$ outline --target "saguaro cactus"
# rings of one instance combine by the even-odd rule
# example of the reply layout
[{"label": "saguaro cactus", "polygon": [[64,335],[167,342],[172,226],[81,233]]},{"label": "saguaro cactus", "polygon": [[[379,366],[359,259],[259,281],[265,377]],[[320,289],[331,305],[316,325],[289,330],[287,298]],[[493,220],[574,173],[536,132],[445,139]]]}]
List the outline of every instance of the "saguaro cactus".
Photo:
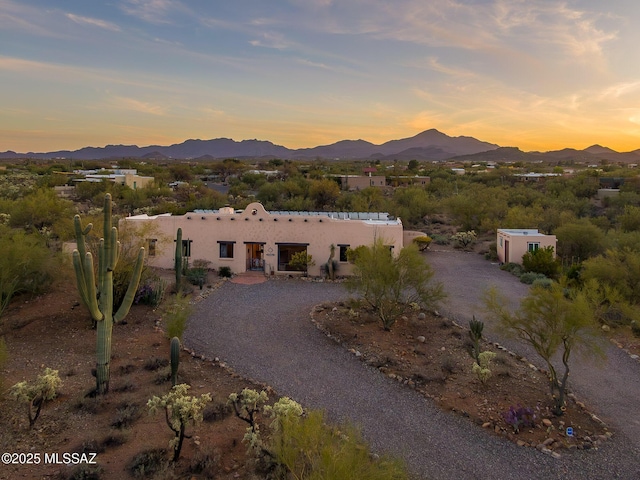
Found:
[{"label": "saguaro cactus", "polygon": [[177,386],[177,374],[179,366],[180,346],[180,339],[177,337],[172,337],[170,344],[170,356],[171,374],[171,378],[172,386]]},{"label": "saguaro cactus", "polygon": [[178,228],[176,237],[175,256],[174,266],[175,270],[175,276],[176,284],[175,288],[177,292],[181,292],[181,287],[183,264],[183,257],[182,234],[182,229]]},{"label": "saguaro cactus", "polygon": [[74,216],[74,225],[76,234],[77,248],[73,253],[73,262],[75,270],[78,290],[82,300],[97,325],[97,331],[96,394],[107,394],[109,387],[112,327],[114,322],[118,322],[125,318],[129,311],[139,284],[144,258],[144,248],[140,248],[129,285],[123,301],[115,315],[113,313],[113,272],[118,261],[120,250],[117,227],[112,227],[112,211],[111,194],[106,194],[104,204],[104,225],[103,236],[100,240],[98,255],[98,271],[96,276],[94,272],[93,256],[87,249],[85,239],[93,226],[89,223],[84,229],[79,215]]}]

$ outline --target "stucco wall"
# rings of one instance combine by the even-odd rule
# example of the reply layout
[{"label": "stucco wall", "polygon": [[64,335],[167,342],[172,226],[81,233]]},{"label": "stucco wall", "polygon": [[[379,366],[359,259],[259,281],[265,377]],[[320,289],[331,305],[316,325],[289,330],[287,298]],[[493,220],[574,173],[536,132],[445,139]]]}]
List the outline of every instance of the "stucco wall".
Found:
[{"label": "stucco wall", "polygon": [[[153,236],[158,239],[155,256],[147,258],[150,265],[165,268],[174,268],[175,240],[177,229],[182,227],[182,239],[191,241],[190,261],[201,259],[210,261],[212,269],[227,266],[235,273],[247,271],[247,242],[261,243],[266,273],[273,269],[275,274],[289,274],[293,272],[278,271],[278,244],[307,244],[307,253],[312,255],[315,265],[309,268],[309,275],[321,275],[321,266],[329,259],[331,243],[336,246],[335,260],[339,260],[339,245],[348,245],[352,248],[362,245],[370,245],[378,238],[382,238],[386,244],[394,246],[394,253],[399,252],[403,245],[402,223],[398,220],[376,221],[330,218],[326,216],[271,214],[259,203],[252,203],[241,213],[222,212],[206,213],[191,213],[181,216],[164,216],[148,217],[144,216],[128,217],[120,220],[121,228],[127,225],[139,230],[146,224],[153,223]],[[233,242],[233,258],[220,258],[219,242]],[[348,275],[351,271],[351,265],[341,261],[337,275]]]},{"label": "stucco wall", "polygon": [[497,230],[497,252],[499,261],[503,263],[516,263],[521,264],[523,255],[527,252],[529,243],[539,243],[539,248],[544,248],[550,246],[554,248],[554,256],[557,248],[557,241],[555,235],[546,235],[539,233],[535,230],[523,230],[521,231]]}]

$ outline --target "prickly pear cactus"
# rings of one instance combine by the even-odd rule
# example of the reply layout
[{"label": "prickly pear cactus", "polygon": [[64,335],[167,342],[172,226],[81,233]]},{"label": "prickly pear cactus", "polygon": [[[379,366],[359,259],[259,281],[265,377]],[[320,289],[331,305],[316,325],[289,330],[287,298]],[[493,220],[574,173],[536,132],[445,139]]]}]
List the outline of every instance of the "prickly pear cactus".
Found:
[{"label": "prickly pear cactus", "polygon": [[87,251],[85,238],[91,230],[92,223],[83,228],[79,214],[74,217],[74,224],[77,244],[77,248],[73,253],[73,262],[76,275],[77,285],[82,301],[87,308],[96,324],[97,333],[96,394],[107,394],[109,387],[112,329],[114,322],[119,322],[125,318],[129,311],[139,284],[144,260],[144,248],[140,249],[129,285],[124,299],[117,312],[113,315],[113,272],[117,264],[120,252],[120,246],[117,228],[112,226],[112,210],[111,195],[106,193],[104,204],[104,226],[103,237],[100,241],[98,256],[98,270],[95,274],[92,253]]},{"label": "prickly pear cactus", "polygon": [[172,386],[175,386],[177,383],[177,374],[179,366],[180,346],[180,341],[178,337],[172,337],[170,344],[170,356],[171,374],[171,378]]}]

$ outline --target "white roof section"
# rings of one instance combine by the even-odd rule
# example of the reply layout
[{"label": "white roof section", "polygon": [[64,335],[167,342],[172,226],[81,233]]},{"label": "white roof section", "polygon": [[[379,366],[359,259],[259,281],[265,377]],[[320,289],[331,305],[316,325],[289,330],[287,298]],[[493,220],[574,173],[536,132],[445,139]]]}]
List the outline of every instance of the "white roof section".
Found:
[{"label": "white roof section", "polygon": [[498,231],[513,236],[544,236],[546,235],[541,233],[536,229],[498,229]]}]

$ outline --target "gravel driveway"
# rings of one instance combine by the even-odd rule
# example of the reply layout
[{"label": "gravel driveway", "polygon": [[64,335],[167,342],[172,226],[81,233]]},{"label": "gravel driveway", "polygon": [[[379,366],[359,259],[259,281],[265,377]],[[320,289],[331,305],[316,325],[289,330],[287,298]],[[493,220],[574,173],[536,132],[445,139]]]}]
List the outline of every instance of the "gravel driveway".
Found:
[{"label": "gravel driveway", "polygon": [[415,478],[436,479],[629,479],[640,478],[640,467],[637,463],[638,452],[626,447],[621,437],[615,438],[598,451],[582,451],[564,455],[559,460],[499,439],[458,416],[442,412],[413,390],[401,386],[355,358],[316,329],[308,319],[312,305],[347,297],[340,284],[311,283],[293,280],[272,280],[261,284],[241,285],[228,282],[198,304],[185,334],[185,345],[211,357],[219,357],[241,374],[274,387],[280,394],[292,397],[307,407],[324,409],[332,420],[348,420],[360,426],[365,437],[376,451],[393,453],[405,458]]}]

